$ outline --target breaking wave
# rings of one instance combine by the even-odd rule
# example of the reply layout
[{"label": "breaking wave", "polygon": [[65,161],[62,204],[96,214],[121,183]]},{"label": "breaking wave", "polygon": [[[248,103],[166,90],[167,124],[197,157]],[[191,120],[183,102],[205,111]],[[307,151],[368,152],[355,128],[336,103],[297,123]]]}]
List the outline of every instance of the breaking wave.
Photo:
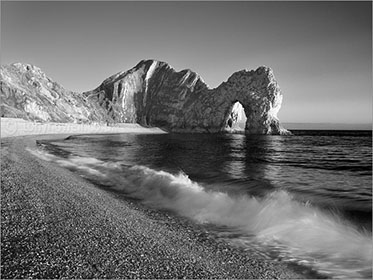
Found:
[{"label": "breaking wave", "polygon": [[343,278],[372,277],[372,240],[371,233],[360,231],[350,223],[334,213],[323,211],[307,203],[302,203],[293,199],[291,194],[285,191],[275,191],[262,198],[251,197],[247,195],[232,196],[222,192],[209,191],[200,184],[189,179],[186,174],[180,173],[175,175],[164,171],[159,171],[143,166],[136,165],[132,166],[122,162],[105,162],[94,158],[73,156],[66,158],[61,158],[40,150],[28,150],[34,155],[45,160],[55,162],[64,167],[77,172],[81,175],[126,194],[131,197],[139,199],[146,205],[159,209],[167,209],[200,223],[204,223],[231,228],[240,233],[239,237],[235,237],[234,243],[243,246],[261,246],[276,251],[282,259],[295,262],[312,267],[318,271],[334,277]]}]

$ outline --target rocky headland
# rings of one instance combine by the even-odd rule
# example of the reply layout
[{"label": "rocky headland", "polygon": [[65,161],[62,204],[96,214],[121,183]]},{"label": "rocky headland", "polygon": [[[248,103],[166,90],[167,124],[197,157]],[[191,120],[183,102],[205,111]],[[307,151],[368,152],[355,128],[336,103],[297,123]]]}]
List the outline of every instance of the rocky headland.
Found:
[{"label": "rocky headland", "polygon": [[[263,66],[251,71],[243,70],[232,74],[227,81],[213,89],[209,87],[198,74],[190,70],[177,71],[167,63],[154,60],[143,60],[130,70],[120,72],[104,80],[99,87],[93,90],[81,93],[70,91],[46,76],[39,68],[32,65],[17,63],[1,67],[0,73],[1,93],[1,116],[46,122],[91,123],[115,124],[122,123],[136,123],[148,127],[160,127],[171,132],[207,132],[211,133],[232,131],[233,125],[237,120],[238,110],[243,110],[247,118],[245,126],[245,134],[288,134],[289,132],[280,125],[277,115],[282,103],[282,94],[271,69]],[[242,106],[236,106],[238,101]]]}]

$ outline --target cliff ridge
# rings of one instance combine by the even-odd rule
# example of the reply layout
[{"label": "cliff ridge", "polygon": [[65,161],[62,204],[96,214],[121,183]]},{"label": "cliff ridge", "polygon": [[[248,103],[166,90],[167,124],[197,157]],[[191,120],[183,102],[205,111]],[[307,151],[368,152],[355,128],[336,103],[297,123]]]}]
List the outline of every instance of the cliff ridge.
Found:
[{"label": "cliff ridge", "polygon": [[[232,124],[237,120],[236,116],[243,113],[236,110],[243,110],[247,118],[245,132],[249,134],[285,134],[289,132],[282,128],[277,117],[282,101],[282,94],[271,69],[263,66],[251,71],[244,70],[233,73],[227,80],[215,88],[210,88],[198,74],[188,69],[177,71],[167,63],[155,60],[143,60],[130,70],[122,71],[107,78],[95,89],[82,93],[78,93],[67,90],[49,78],[38,68],[31,65],[18,63],[1,67],[0,75],[1,89],[1,116],[16,117],[34,120],[61,122],[95,123],[138,123],[144,126],[157,126],[169,131],[178,132],[217,132],[232,131]],[[238,101],[242,106],[236,106]]]}]

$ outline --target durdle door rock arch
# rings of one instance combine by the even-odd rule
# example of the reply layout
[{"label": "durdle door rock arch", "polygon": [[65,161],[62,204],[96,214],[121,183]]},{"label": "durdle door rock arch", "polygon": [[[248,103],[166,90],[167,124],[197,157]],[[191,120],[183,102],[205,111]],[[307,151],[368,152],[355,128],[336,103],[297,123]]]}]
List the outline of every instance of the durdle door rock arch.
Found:
[{"label": "durdle door rock arch", "polygon": [[271,69],[267,67],[260,67],[254,71],[243,70],[235,73],[225,82],[214,89],[209,88],[198,74],[189,70],[176,71],[166,63],[153,60],[142,61],[131,70],[114,75],[107,79],[95,90],[84,93],[89,99],[96,99],[100,104],[108,109],[115,122],[136,122],[146,126],[158,126],[174,132],[207,132],[211,133],[229,131],[229,120],[234,102],[240,102],[244,108],[247,119],[245,130],[246,134],[289,134],[289,132],[280,125],[277,115],[282,103],[282,94]]},{"label": "durdle door rock arch", "polygon": [[157,126],[172,132],[207,132],[212,133],[230,131],[236,112],[231,113],[236,102],[241,104],[247,118],[245,129],[246,134],[289,134],[287,130],[281,127],[277,114],[282,104],[282,94],[271,69],[263,66],[251,71],[243,70],[235,73],[225,82],[213,89],[208,87],[198,74],[190,70],[183,70],[178,72],[166,63],[154,60],[143,60],[130,70],[120,72],[106,79],[94,90],[82,93],[78,93],[67,90],[49,78],[38,68],[31,65],[19,63],[1,67],[0,75],[1,89],[1,114],[5,117],[19,117],[32,120],[63,122],[116,124],[121,123],[138,123],[145,126]]}]

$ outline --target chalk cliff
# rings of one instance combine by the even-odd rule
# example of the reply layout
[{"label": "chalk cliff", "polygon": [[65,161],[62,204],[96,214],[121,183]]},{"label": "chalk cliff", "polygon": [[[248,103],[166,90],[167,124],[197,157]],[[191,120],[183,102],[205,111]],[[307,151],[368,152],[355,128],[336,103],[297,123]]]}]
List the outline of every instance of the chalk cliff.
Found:
[{"label": "chalk cliff", "polygon": [[[241,113],[234,110],[244,110],[247,119],[245,129],[247,134],[285,134],[289,132],[282,128],[277,117],[277,113],[281,106],[282,94],[271,69],[267,67],[260,67],[254,71],[243,70],[235,73],[225,82],[214,89],[209,88],[198,74],[190,70],[185,70],[178,72],[166,63],[154,60],[143,60],[132,69],[118,73],[106,79],[98,88],[81,94],[72,92],[67,90],[47,77],[35,66],[19,64],[1,67],[1,115],[48,121],[73,122],[137,123],[146,126],[158,126],[172,132],[217,132],[230,131],[236,115]],[[235,102],[240,102],[242,107],[235,106]]]},{"label": "chalk cliff", "polygon": [[66,89],[48,77],[38,67],[28,64],[17,63],[7,66],[2,66],[0,70],[0,83],[1,93],[0,97],[1,107],[1,117],[8,117],[21,118],[31,120],[58,122],[70,122],[81,123],[104,122],[110,120],[105,110],[97,104],[88,102],[84,96],[80,93],[73,92]]}]

